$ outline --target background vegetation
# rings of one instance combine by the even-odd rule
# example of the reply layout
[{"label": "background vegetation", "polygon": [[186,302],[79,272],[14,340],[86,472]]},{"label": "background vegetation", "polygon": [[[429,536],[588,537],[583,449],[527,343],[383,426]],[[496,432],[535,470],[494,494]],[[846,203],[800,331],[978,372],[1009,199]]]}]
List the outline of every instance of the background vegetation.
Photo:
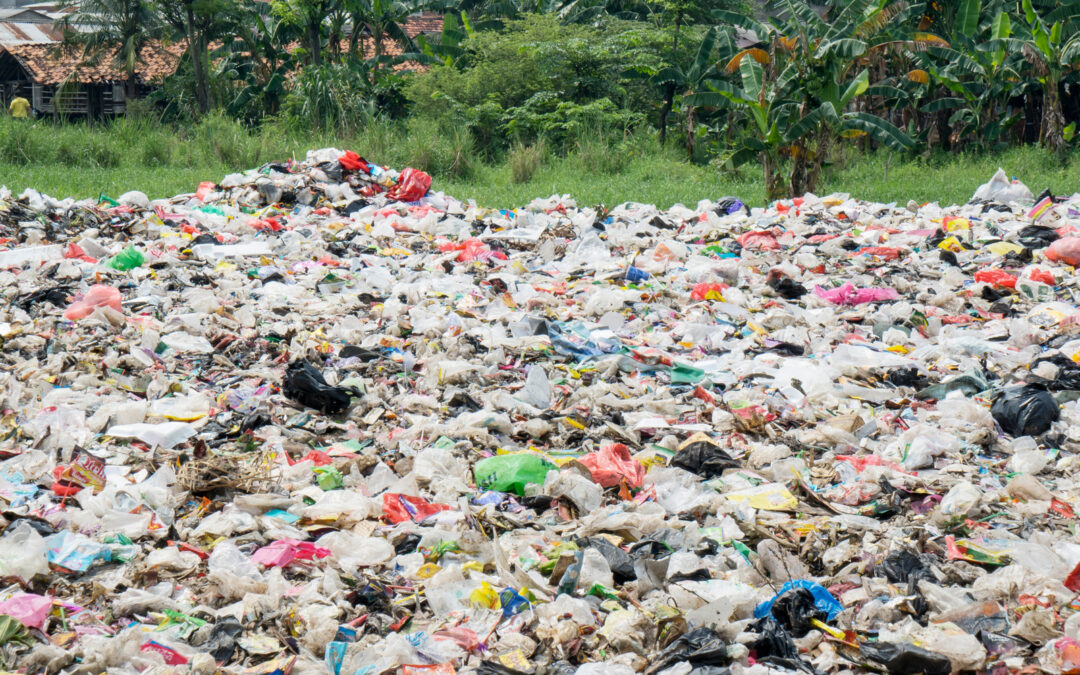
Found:
[{"label": "background vegetation", "polygon": [[[190,189],[199,180],[302,152],[316,145],[346,146],[382,164],[423,168],[454,195],[504,206],[553,192],[571,192],[584,202],[653,201],[666,204],[737,194],[754,203],[811,190],[853,189],[866,198],[963,201],[999,164],[1034,185],[1064,190],[1080,105],[1080,2],[850,0],[811,5],[800,0],[471,0],[273,0],[84,0],[70,21],[93,29],[68,35],[91,58],[116,58],[129,74],[137,69],[139,48],[153,39],[180,41],[187,47],[180,69],[126,119],[92,124],[55,121],[0,126],[0,166],[5,184],[84,194],[89,183],[105,192],[144,186],[159,195]],[[441,35],[410,40],[403,28],[410,13],[437,10],[444,15]]]}]

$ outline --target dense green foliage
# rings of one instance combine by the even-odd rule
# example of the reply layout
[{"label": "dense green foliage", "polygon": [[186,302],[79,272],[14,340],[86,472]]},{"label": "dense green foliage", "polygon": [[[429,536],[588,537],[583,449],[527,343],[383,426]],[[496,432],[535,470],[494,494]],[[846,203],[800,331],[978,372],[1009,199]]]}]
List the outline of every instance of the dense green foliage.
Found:
[{"label": "dense green foliage", "polygon": [[[188,47],[182,66],[154,96],[163,121],[188,125],[213,111],[251,127],[363,136],[372,119],[389,120],[412,133],[401,145],[440,140],[421,155],[466,177],[483,164],[514,167],[509,177],[526,184],[548,160],[583,153],[601,157],[644,138],[678,147],[687,161],[729,173],[750,162],[761,167],[768,196],[777,197],[816,189],[838,154],[853,145],[864,153],[882,149],[911,158],[942,152],[995,151],[1033,141],[1061,155],[1071,145],[1080,108],[1080,1],[1013,0],[841,0],[812,5],[804,0],[371,0],[85,0],[71,21],[90,22],[95,30],[70,36],[92,59],[113,51],[131,73],[140,46],[150,39],[182,40]],[[441,35],[412,40],[403,28],[411,12],[437,9],[445,16]],[[619,171],[620,159],[591,163],[599,171]],[[438,150],[445,138],[454,150]]]}]

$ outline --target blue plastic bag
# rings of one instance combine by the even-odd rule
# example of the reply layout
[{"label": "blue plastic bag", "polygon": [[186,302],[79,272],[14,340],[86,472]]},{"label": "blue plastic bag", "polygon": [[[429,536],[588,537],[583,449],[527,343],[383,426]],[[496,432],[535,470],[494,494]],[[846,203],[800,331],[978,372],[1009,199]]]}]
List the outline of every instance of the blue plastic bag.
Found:
[{"label": "blue plastic bag", "polygon": [[784,584],[776,595],[768,601],[763,602],[756,607],[754,613],[754,618],[762,618],[771,614],[772,608],[777,599],[786,593],[797,588],[804,588],[810,591],[814,598],[816,608],[826,613],[830,621],[842,612],[843,608],[833,595],[824,587],[814,582],[806,580],[793,580]]}]

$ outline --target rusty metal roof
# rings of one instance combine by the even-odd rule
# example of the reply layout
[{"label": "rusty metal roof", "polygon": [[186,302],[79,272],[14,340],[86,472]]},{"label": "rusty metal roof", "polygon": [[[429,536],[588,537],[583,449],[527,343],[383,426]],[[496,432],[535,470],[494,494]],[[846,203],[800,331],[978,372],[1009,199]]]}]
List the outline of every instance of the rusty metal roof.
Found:
[{"label": "rusty metal roof", "polygon": [[28,44],[44,44],[56,42],[62,39],[63,33],[50,24],[14,22],[0,22],[0,47]]},{"label": "rusty metal roof", "polygon": [[[115,64],[113,57],[105,54],[91,63],[84,57],[81,50],[53,44],[27,44],[10,46],[5,48],[23,67],[35,82],[45,85],[55,85],[65,81],[88,83],[121,82],[127,79],[122,69]],[[173,73],[185,46],[178,43],[167,45],[153,43],[143,48],[140,61],[136,68],[136,77],[143,82],[156,82]]]}]

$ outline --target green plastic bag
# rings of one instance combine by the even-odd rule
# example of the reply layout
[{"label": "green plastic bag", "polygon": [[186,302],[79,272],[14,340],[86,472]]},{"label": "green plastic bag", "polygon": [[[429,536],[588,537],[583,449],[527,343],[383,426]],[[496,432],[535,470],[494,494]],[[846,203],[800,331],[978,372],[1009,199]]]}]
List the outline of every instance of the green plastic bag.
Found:
[{"label": "green plastic bag", "polygon": [[487,458],[476,463],[474,467],[474,477],[479,488],[483,490],[493,490],[503,492],[512,492],[520,496],[524,496],[524,489],[527,484],[543,484],[548,471],[557,470],[555,465],[534,454],[526,453],[499,455]]},{"label": "green plastic bag", "polygon": [[107,266],[118,271],[127,271],[143,265],[146,261],[145,255],[132,245],[130,245],[108,261]]},{"label": "green plastic bag", "polygon": [[671,384],[695,384],[703,379],[705,374],[703,370],[682,363],[676,362],[673,367],[671,373]]},{"label": "green plastic bag", "polygon": [[343,485],[343,477],[339,470],[331,466],[323,466],[314,468],[314,472],[316,475],[316,481],[320,487],[325,491],[329,491],[341,488]]}]

